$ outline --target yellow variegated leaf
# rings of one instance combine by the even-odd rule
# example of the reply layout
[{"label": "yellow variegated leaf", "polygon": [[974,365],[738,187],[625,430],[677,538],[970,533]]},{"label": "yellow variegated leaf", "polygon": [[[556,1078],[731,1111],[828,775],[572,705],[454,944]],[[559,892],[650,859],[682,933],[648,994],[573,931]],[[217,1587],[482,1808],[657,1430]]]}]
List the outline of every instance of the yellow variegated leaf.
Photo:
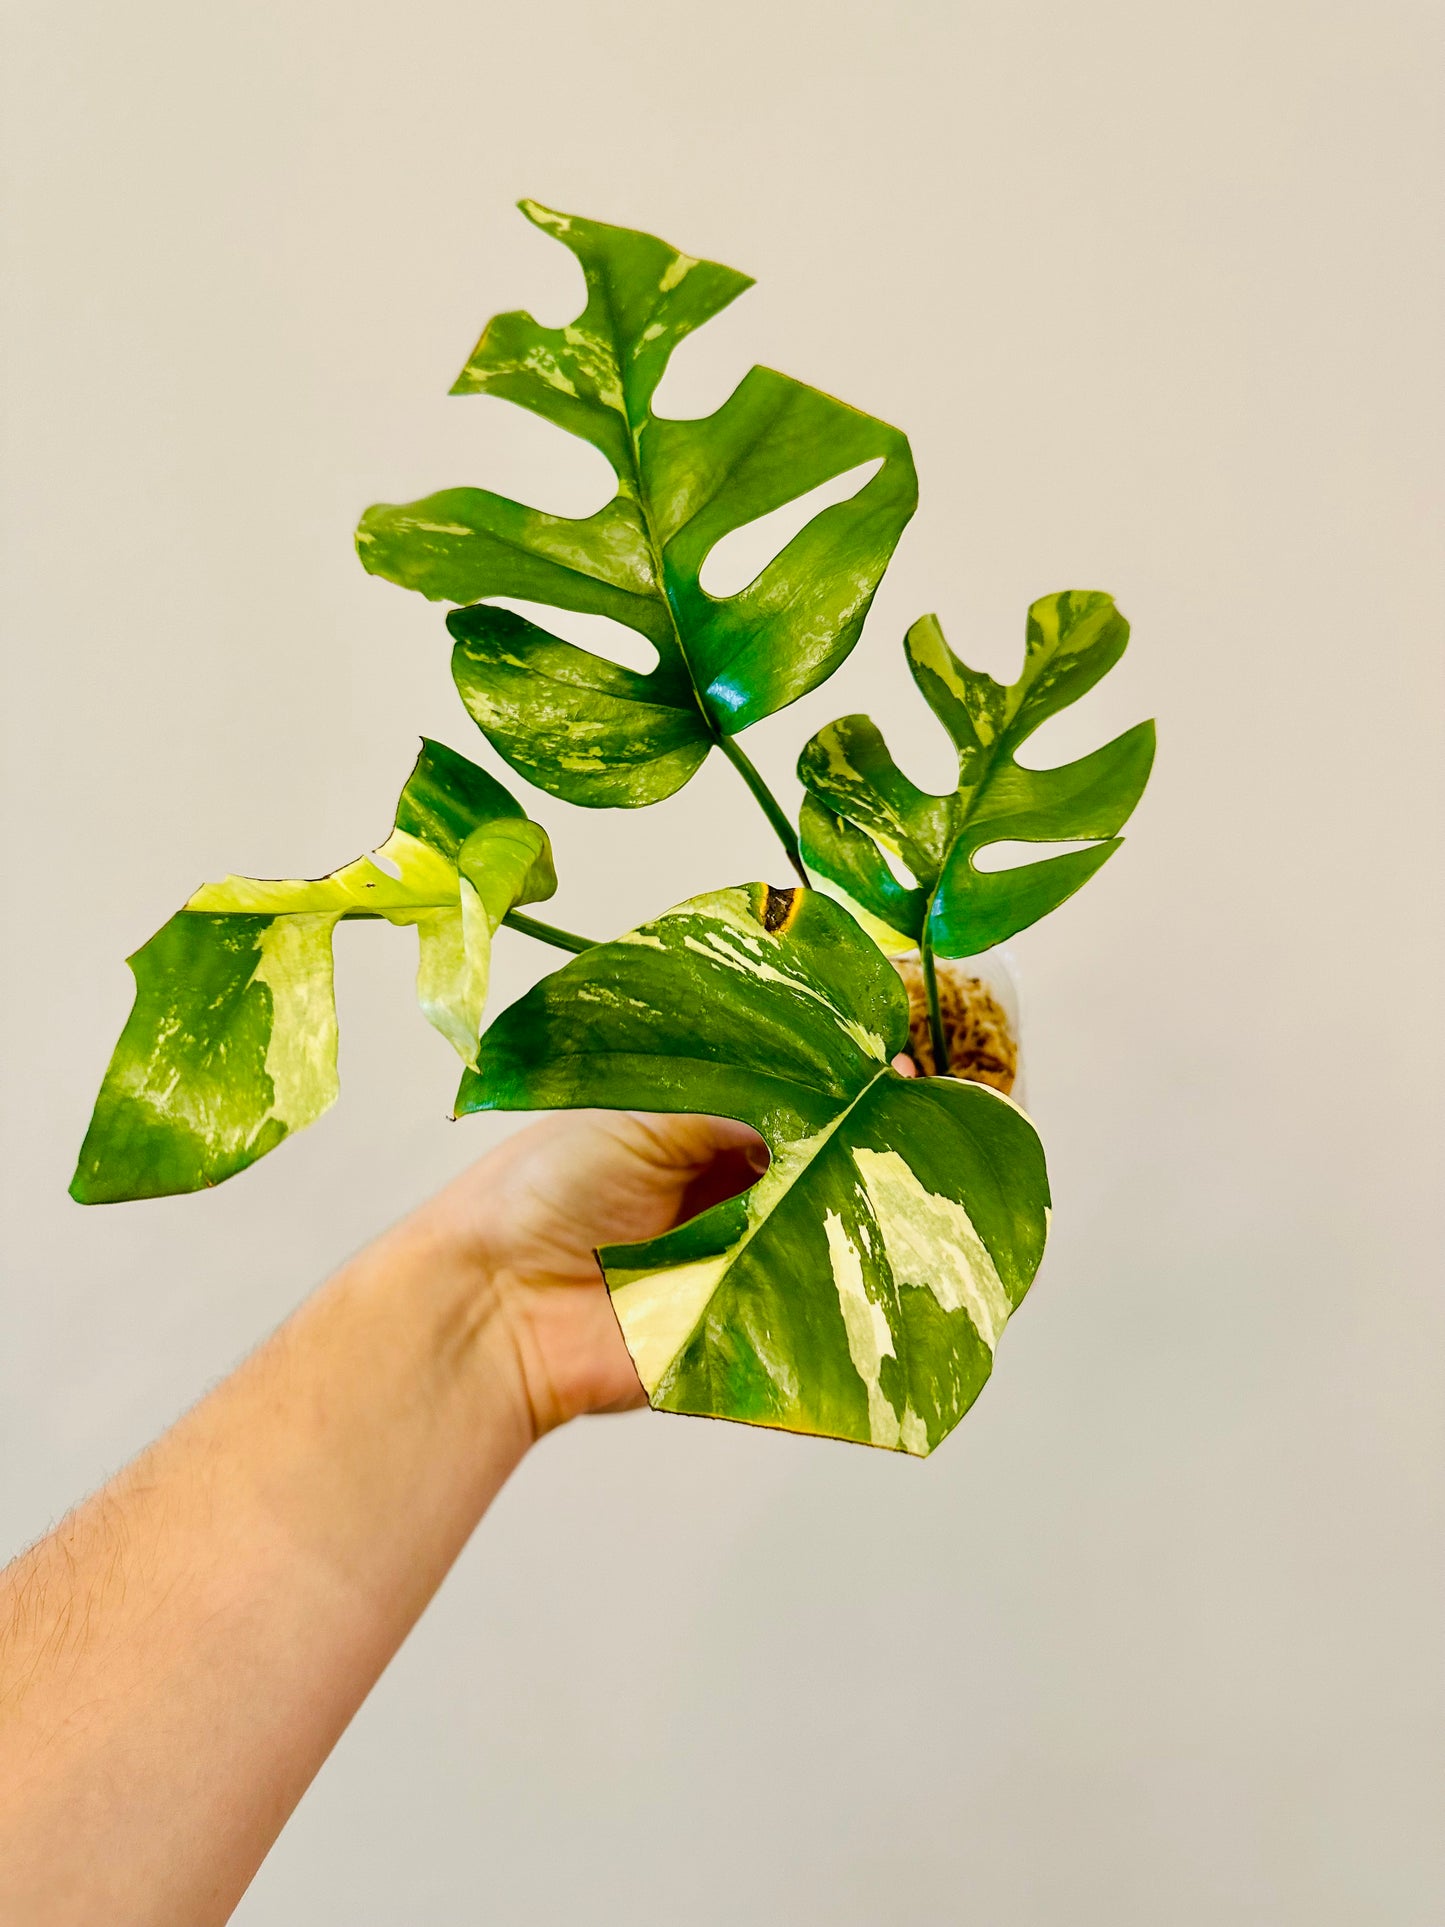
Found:
[{"label": "yellow variegated leaf", "polygon": [[487,989],[492,933],[514,903],[544,899],[556,888],[546,836],[494,779],[454,752],[428,740],[399,801],[394,830],[379,851],[318,880],[273,881],[231,876],[201,889],[130,961],[138,993],[100,1092],[71,1188],[78,1201],[92,1203],[194,1190],[228,1178],[320,1115],[337,1095],[337,1034],[332,949],[334,926],[344,918],[374,918],[418,928],[418,997],[425,1014],[468,1064],[474,1061]]}]

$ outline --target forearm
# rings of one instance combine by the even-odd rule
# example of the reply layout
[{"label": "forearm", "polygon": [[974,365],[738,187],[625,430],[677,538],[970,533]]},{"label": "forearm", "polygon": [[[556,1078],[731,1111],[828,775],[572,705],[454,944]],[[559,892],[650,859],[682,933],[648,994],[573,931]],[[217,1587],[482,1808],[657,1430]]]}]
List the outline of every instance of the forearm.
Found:
[{"label": "forearm", "polygon": [[533,1436],[533,1418],[510,1324],[486,1267],[451,1236],[446,1212],[432,1208],[351,1263],[229,1379],[0,1581],[0,1916],[42,1927],[103,1918],[115,1924],[224,1922],[289,1813]]}]

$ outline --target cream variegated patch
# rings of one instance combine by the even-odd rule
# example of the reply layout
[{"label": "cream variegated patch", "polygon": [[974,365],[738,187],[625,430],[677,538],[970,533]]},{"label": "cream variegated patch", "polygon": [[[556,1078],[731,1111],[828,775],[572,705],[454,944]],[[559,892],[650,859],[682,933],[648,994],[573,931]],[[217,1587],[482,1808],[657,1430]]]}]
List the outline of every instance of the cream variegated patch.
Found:
[{"label": "cream variegated patch", "polygon": [[337,1027],[334,996],[332,942],[339,911],[278,917],[264,933],[252,982],[267,985],[272,995],[272,1020],[264,1067],[274,1089],[269,1115],[294,1132],[320,1116],[337,1097]]},{"label": "cream variegated patch", "polygon": [[856,1148],[852,1152],[882,1236],[887,1260],[896,1283],[929,1289],[946,1311],[965,1309],[984,1343],[993,1351],[1012,1307],[991,1257],[962,1204],[926,1189],[900,1154]]},{"label": "cream variegated patch", "polygon": [[736,1255],[737,1246],[717,1256],[632,1277],[614,1272],[610,1298],[636,1371],[649,1396],[654,1393],[704,1315],[711,1298]]},{"label": "cream variegated patch", "polygon": [[391,875],[369,857],[362,857],[321,879],[260,879],[230,875],[215,883],[202,886],[185,904],[186,911],[215,914],[251,913],[277,916],[329,911],[368,913],[402,921],[421,910],[458,903],[458,883],[455,863],[437,849],[406,832],[395,829],[377,853],[393,864],[399,874]]},{"label": "cream variegated patch", "polygon": [[659,281],[659,292],[667,293],[675,289],[688,274],[700,264],[698,259],[679,251],[675,255]]},{"label": "cream variegated patch", "polygon": [[766,946],[779,956],[786,954],[777,937],[767,931],[727,900],[733,893],[719,893],[698,907],[697,919],[703,936],[684,935],[684,947],[750,980],[772,981],[805,996],[820,1006],[860,1050],[880,1063],[888,1061],[884,1041],[878,1034],[845,1014],[821,991],[801,977],[779,969],[768,961]]},{"label": "cream variegated patch", "polygon": [[813,879],[814,887],[846,910],[885,954],[891,958],[905,955],[918,949],[916,938],[891,926],[853,898],[844,887],[820,871]]},{"label": "cream variegated patch", "polygon": [[[283,978],[292,972],[288,959],[306,954],[317,977],[305,987],[307,1035],[322,1038],[318,1015],[323,1001],[330,1014],[330,1054],[334,1065],[335,1029],[330,948],[332,928],[342,915],[373,915],[397,925],[417,925],[419,941],[418,1000],[426,1017],[469,1064],[474,1061],[489,979],[492,934],[513,892],[504,888],[493,914],[450,855],[405,831],[396,828],[377,853],[397,874],[367,856],[317,880],[274,880],[229,876],[194,893],[185,910],[210,914],[266,914],[278,920],[263,940],[263,963],[256,978],[271,985],[279,1017],[271,1046],[285,1088],[299,1089],[290,1076],[288,1054],[311,1049],[281,1018]],[[497,874],[509,885],[520,880],[537,849],[519,837],[520,822],[495,825],[496,849],[490,853]],[[293,1129],[320,1113],[335,1097],[334,1068],[330,1095],[306,1115],[283,1107],[279,1096],[275,1113]],[[322,941],[327,951],[324,960],[311,954]],[[310,1069],[301,1083],[311,1085]]]},{"label": "cream variegated patch", "polygon": [[881,1387],[882,1360],[896,1355],[891,1329],[882,1307],[867,1293],[860,1253],[850,1239],[840,1214],[828,1211],[824,1223],[831,1268],[846,1332],[850,1358],[866,1389],[871,1443],[894,1448],[900,1441],[900,1420]]},{"label": "cream variegated patch", "polygon": [[463,883],[462,901],[457,907],[427,912],[416,917],[419,947],[417,997],[424,1015],[469,1064],[475,1056],[489,976],[491,928],[485,911],[471,886]]}]

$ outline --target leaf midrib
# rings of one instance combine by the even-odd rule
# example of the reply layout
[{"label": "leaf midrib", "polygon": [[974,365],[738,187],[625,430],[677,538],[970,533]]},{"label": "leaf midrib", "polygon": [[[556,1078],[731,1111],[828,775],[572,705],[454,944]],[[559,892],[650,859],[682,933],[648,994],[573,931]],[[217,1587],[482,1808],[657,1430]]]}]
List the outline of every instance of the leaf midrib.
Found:
[{"label": "leaf midrib", "polygon": [[624,413],[631,464],[631,478],[643,531],[648,547],[658,599],[665,609],[679,657],[686,672],[693,702],[711,743],[720,743],[721,735],[704,702],[693,663],[690,659],[667,585],[666,570],[643,479],[639,442],[641,430],[654,418],[649,404],[644,422],[635,424],[631,392],[631,362],[624,362],[620,349],[621,333],[612,294],[610,276],[604,271],[599,277],[606,308],[624,406]]},{"label": "leaf midrib", "polygon": [[[1012,728],[1028,690],[1038,678],[1038,670],[1031,675],[1027,659],[1024,671],[1014,684],[1006,686],[1006,702],[1003,720],[992,746],[986,750],[982,775],[965,791],[960,783],[950,800],[959,806],[952,835],[948,840],[935,882],[929,892],[924,921],[925,931],[930,927],[940,889],[967,828],[977,815],[978,806],[1002,757],[1006,754],[1012,762],[1015,745],[1012,736]],[[1051,649],[1046,657],[1038,658],[1041,667],[1052,661],[1056,650]],[[962,760],[960,756],[960,777],[962,773]]]}]

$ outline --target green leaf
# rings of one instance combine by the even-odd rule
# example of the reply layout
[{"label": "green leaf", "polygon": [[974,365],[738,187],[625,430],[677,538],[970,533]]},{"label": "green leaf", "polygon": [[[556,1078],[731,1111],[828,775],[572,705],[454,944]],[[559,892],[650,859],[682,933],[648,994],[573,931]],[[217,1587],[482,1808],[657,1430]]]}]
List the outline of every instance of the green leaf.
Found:
[{"label": "green leaf", "polygon": [[[618,493],[599,513],[580,521],[551,515],[478,488],[450,489],[410,505],[371,507],[358,527],[358,551],[367,570],[438,600],[474,605],[450,614],[454,675],[468,709],[503,757],[548,792],[585,805],[634,806],[656,802],[684,785],[712,747],[810,691],[841,663],[855,644],[878,583],[917,500],[909,444],[900,432],[780,373],[755,366],[716,414],[696,421],[656,417],[651,400],[674,346],[752,284],[733,269],[691,257],[646,234],[558,214],[524,200],[524,214],[571,249],[583,268],[588,301],[576,323],[548,329],[520,311],[491,320],[452,392],[499,394],[590,442],[617,473]],[[744,591],[718,599],[698,579],[709,552],[724,536],[856,467],[882,463],[854,497],[820,511]],[[484,600],[500,595],[613,618],[648,639],[658,654],[650,671],[626,670]]]},{"label": "green leaf", "polygon": [[1032,1281],[1046,1239],[1048,1192],[1042,1149],[1027,1117],[996,1090],[950,1078],[905,1080],[890,1065],[908,1037],[908,1003],[900,978],[844,911],[813,890],[776,891],[755,883],[696,898],[613,943],[599,945],[539,984],[488,1028],[476,1071],[464,1075],[457,1111],[598,1107],[720,1114],[746,1121],[765,1137],[772,1163],[752,1190],[647,1243],[599,1253],[620,1325],[652,1405],[927,1454],[961,1418],[987,1379],[1000,1330]]},{"label": "green leaf", "polygon": [[129,961],[138,993],[100,1091],[70,1190],[79,1203],[98,1203],[192,1191],[230,1178],[323,1113],[337,1096],[337,1035],[332,949],[334,927],[343,918],[376,918],[417,927],[420,950],[417,990],[423,1012],[469,1064],[474,1060],[488,981],[492,933],[513,904],[546,899],[557,887],[546,835],[494,779],[443,745],[426,741],[398,803],[393,832],[377,854],[399,874],[366,856],[317,881],[266,881],[232,876],[205,886]]},{"label": "green leaf", "polygon": [[[976,956],[1047,914],[1079,889],[1119,846],[1117,835],[1143,793],[1154,755],[1154,725],[1143,722],[1092,754],[1057,769],[1030,769],[1015,761],[1018,750],[1044,721],[1089,691],[1122,655],[1130,632],[1110,597],[1099,592],[1067,591],[1038,600],[1028,611],[1024,672],[1008,687],[963,664],[948,647],[936,618],[927,615],[909,629],[904,647],[914,680],[953,741],[958,757],[959,787],[947,797],[923,792],[898,769],[871,718],[854,714],[825,727],[804,747],[797,771],[808,793],[799,822],[804,859],[815,881],[846,904],[886,948],[912,947],[928,935],[938,955]],[[1090,846],[1034,863],[989,872],[977,868],[974,857],[989,844],[1007,841],[1087,842]],[[899,882],[885,858],[885,851],[912,873],[913,887]]]}]

